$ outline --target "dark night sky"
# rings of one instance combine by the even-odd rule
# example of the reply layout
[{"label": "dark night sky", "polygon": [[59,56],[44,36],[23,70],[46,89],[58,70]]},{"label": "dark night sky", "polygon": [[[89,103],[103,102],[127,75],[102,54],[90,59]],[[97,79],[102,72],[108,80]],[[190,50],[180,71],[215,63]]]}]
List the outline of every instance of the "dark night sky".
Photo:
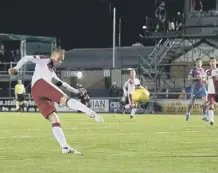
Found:
[{"label": "dark night sky", "polygon": [[[42,1],[36,0],[21,0],[17,1],[7,0],[2,0],[0,6],[0,22],[1,20],[0,32],[20,34],[25,34],[60,37],[62,46],[66,49],[91,47],[112,47],[112,17],[109,12],[109,2],[106,0],[88,0],[52,1],[46,0]],[[155,4],[154,4],[155,0],[117,0],[112,3],[112,7],[114,4],[117,8],[118,16],[122,18],[122,45],[127,46],[132,44],[140,40],[139,35],[142,26],[145,22],[145,17],[154,15]],[[169,14],[172,15],[183,9],[183,0],[169,0],[168,7],[170,10]]]}]

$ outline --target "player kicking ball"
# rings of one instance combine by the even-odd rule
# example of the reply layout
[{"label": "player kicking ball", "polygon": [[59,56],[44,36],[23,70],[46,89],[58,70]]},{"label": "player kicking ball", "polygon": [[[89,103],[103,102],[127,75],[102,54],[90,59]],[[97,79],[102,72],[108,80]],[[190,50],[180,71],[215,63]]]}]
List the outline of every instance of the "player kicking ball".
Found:
[{"label": "player kicking ball", "polygon": [[[32,97],[39,110],[44,117],[46,119],[50,122],[52,126],[52,130],[53,134],[60,145],[62,149],[62,153],[70,153],[79,155],[83,155],[82,154],[69,146],[66,140],[63,130],[62,130],[60,121],[54,105],[54,102],[65,105],[71,108],[71,109],[80,111],[86,113],[89,117],[94,119],[98,123],[103,123],[104,121],[102,117],[78,101],[74,99],[69,97],[60,89],[56,86],[63,87],[70,92],[81,95],[83,94],[84,90],[78,90],[72,87],[58,78],[54,70],[58,66],[64,61],[65,50],[59,49],[55,49],[50,57],[40,56],[25,56],[19,61],[15,67],[8,69],[9,75],[16,74],[23,65],[29,62],[35,63],[36,64],[34,73],[32,77],[32,81],[31,90]],[[56,81],[55,85],[52,81]]]},{"label": "player kicking ball", "polygon": [[192,81],[191,92],[191,101],[188,105],[186,116],[186,121],[189,121],[191,111],[194,103],[196,99],[197,98],[201,98],[203,102],[202,110],[203,114],[203,116],[202,120],[208,122],[208,120],[206,116],[207,106],[207,93],[205,85],[205,79],[206,81],[205,75],[205,71],[202,67],[202,61],[199,57],[197,60],[196,58],[196,67],[193,68],[190,72],[188,77],[189,78],[187,79]]},{"label": "player kicking ball", "polygon": [[218,103],[218,68],[216,66],[217,61],[216,60],[214,57],[211,57],[209,61],[210,67],[210,69],[206,70],[206,77],[208,88],[208,99],[209,105],[208,110],[210,125],[214,126],[214,106],[217,101]]}]

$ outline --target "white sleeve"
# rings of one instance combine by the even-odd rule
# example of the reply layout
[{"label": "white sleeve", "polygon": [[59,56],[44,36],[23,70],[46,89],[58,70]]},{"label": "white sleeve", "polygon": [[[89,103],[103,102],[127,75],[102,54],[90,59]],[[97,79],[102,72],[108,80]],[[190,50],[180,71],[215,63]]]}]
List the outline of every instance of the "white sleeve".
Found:
[{"label": "white sleeve", "polygon": [[140,85],[140,80],[137,78],[135,78],[134,81],[135,85],[138,86]]},{"label": "white sleeve", "polygon": [[129,80],[127,81],[126,81],[123,87],[123,93],[125,97],[127,96],[127,92],[126,87],[127,89]]},{"label": "white sleeve", "polygon": [[25,56],[20,59],[17,64],[14,68],[17,70],[19,70],[21,67],[29,62],[33,63],[37,63],[40,62],[41,59],[40,56],[34,55],[36,56]]},{"label": "white sleeve", "polygon": [[52,75],[52,77],[58,81],[61,81],[61,79],[57,76],[55,72],[53,70]]},{"label": "white sleeve", "polygon": [[54,71],[53,73],[53,79],[54,77],[57,81],[61,81],[61,82],[62,82],[62,85],[66,90],[75,94],[78,94],[79,92],[76,88],[72,87],[68,84],[60,79],[58,77]]}]

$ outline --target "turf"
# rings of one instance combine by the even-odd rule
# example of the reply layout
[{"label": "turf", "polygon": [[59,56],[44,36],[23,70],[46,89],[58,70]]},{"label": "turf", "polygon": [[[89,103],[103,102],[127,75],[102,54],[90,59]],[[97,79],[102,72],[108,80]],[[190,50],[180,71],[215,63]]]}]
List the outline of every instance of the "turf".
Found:
[{"label": "turf", "polygon": [[218,131],[216,126],[210,127],[208,123],[202,122],[200,116],[192,116],[190,122],[184,122],[184,116],[159,116],[151,115],[145,116],[141,115],[132,120],[128,116],[104,114],[105,125],[96,124],[93,120],[89,119],[84,115],[78,114],[61,114],[62,125],[69,144],[76,149],[83,152],[86,156],[82,157],[71,155],[62,155],[60,148],[52,135],[50,124],[42,118],[36,113],[27,114],[15,113],[0,113],[0,173],[69,173],[73,172],[78,173],[172,173],[218,173]]}]

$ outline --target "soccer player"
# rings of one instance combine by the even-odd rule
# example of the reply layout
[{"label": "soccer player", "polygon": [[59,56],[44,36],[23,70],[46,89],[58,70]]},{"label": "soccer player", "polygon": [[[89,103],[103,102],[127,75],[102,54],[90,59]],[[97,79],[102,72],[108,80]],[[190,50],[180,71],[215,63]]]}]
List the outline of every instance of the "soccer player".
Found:
[{"label": "soccer player", "polygon": [[131,70],[130,73],[130,77],[125,83],[123,87],[123,89],[124,97],[122,99],[123,101],[127,99],[126,98],[128,99],[128,103],[125,105],[125,109],[131,109],[131,113],[130,117],[131,119],[135,117],[134,116],[136,112],[137,108],[136,110],[136,104],[132,99],[132,94],[135,90],[136,87],[143,87],[140,85],[140,81],[137,77],[136,79],[136,74],[135,70]]},{"label": "soccer player", "polygon": [[207,93],[205,85],[205,71],[202,67],[202,61],[199,57],[197,60],[196,58],[196,67],[193,68],[190,72],[188,77],[189,78],[187,79],[192,81],[191,92],[191,101],[188,105],[186,116],[186,121],[188,121],[190,117],[191,110],[196,98],[201,98],[203,102],[202,110],[203,112],[203,116],[202,120],[207,122],[208,120],[206,116],[207,106]]},{"label": "soccer player", "polygon": [[22,80],[18,80],[18,82],[15,86],[14,93],[15,91],[16,105],[16,111],[23,111],[24,107],[24,101],[25,97],[24,95],[26,91],[24,85],[22,84]]},{"label": "soccer player", "polygon": [[206,70],[206,76],[208,88],[208,99],[209,105],[208,110],[210,125],[214,126],[214,105],[217,101],[218,103],[218,68],[216,66],[217,61],[216,60],[214,57],[211,57],[209,61],[210,67],[210,69]]},{"label": "soccer player", "polygon": [[[65,136],[61,127],[60,121],[54,105],[54,102],[62,104],[67,106],[74,110],[79,110],[87,114],[89,117],[94,119],[98,123],[103,123],[104,121],[102,117],[78,101],[74,99],[69,97],[60,89],[56,86],[63,87],[67,90],[76,94],[82,94],[83,92],[82,90],[78,90],[72,87],[58,78],[54,70],[58,66],[64,61],[64,57],[65,51],[61,49],[55,49],[50,57],[40,56],[25,56],[19,61],[15,67],[8,69],[9,75],[17,73],[22,66],[28,62],[31,62],[36,64],[34,73],[32,79],[31,93],[34,101],[42,115],[48,120],[49,120],[52,126],[52,130],[53,134],[60,145],[62,149],[62,153],[71,153],[81,155],[81,153],[75,150],[69,146],[65,138]],[[57,81],[55,85],[52,81],[53,77]]]}]

